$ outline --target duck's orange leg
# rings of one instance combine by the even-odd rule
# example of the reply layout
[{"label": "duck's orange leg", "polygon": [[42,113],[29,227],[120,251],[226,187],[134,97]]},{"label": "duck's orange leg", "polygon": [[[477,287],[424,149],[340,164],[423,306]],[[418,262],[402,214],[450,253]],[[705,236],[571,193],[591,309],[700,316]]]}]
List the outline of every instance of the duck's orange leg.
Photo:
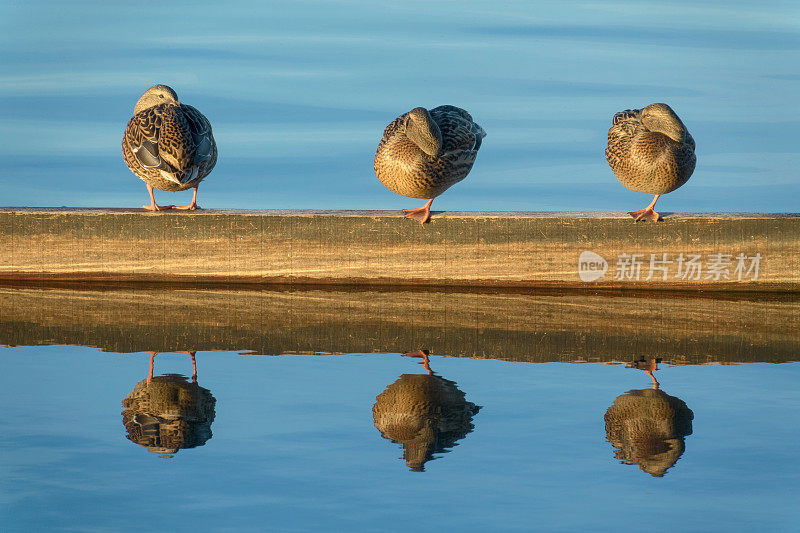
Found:
[{"label": "duck's orange leg", "polygon": [[193,187],[193,197],[191,203],[185,206],[174,206],[173,209],[186,210],[193,210],[202,209],[197,204],[196,197],[197,199],[198,186]]},{"label": "duck's orange leg", "polygon": [[142,205],[143,209],[149,211],[159,211],[168,210],[174,207],[171,205],[165,206],[161,206],[157,205],[154,196],[153,188],[148,184],[146,184],[151,201],[151,205]]},{"label": "duck's orange leg", "polygon": [[403,209],[404,217],[416,220],[418,220],[422,225],[430,219],[430,209],[433,199],[430,199],[423,207],[411,209]]},{"label": "duck's orange leg", "polygon": [[149,385],[153,377],[154,369],[154,359],[158,353],[159,352],[147,352],[150,354],[149,369],[147,380],[147,384]]},{"label": "duck's orange leg", "polygon": [[649,375],[653,383],[653,389],[659,389],[660,385],[652,372],[659,370],[657,365],[659,360],[655,358],[652,358],[646,361],[638,361],[635,363],[635,367],[643,371]]},{"label": "duck's orange leg", "polygon": [[190,354],[193,369],[192,380],[195,383],[197,383],[197,372],[196,361],[195,354],[196,356],[196,351],[187,351],[182,353]]},{"label": "duck's orange leg", "polygon": [[650,220],[656,222],[660,220],[660,214],[654,211],[654,206],[661,195],[655,195],[653,201],[644,209],[638,211],[630,212],[629,211],[629,215],[633,217],[637,222],[641,220]]},{"label": "duck's orange leg", "polygon": [[429,350],[420,350],[414,352],[402,354],[411,357],[420,357],[423,359],[421,363],[424,369],[431,375],[433,375],[433,372],[429,364]]}]

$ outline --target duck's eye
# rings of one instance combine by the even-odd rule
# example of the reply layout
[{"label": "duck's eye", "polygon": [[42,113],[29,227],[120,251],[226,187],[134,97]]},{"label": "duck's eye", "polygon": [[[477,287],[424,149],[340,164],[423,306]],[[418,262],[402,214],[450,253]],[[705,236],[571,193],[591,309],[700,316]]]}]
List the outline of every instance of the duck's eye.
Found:
[{"label": "duck's eye", "polygon": [[159,97],[163,99],[164,97],[164,95],[159,95]]}]

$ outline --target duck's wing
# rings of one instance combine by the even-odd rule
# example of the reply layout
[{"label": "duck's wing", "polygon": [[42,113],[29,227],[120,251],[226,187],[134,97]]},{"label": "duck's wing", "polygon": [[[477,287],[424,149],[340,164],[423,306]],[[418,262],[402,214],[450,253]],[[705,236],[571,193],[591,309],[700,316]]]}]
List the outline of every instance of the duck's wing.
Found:
[{"label": "duck's wing", "polygon": [[124,139],[137,162],[144,168],[171,171],[170,167],[161,157],[158,144],[162,122],[161,115],[156,108],[149,108],[134,115],[130,120],[125,131]]},{"label": "duck's wing", "polygon": [[639,119],[640,114],[640,110],[625,110],[615,114],[612,120],[613,124],[608,133],[608,141],[605,153],[607,161],[615,172],[619,169],[626,167],[630,164],[631,154],[634,138],[643,134],[649,133]]},{"label": "duck's wing", "polygon": [[194,165],[210,164],[212,160],[216,161],[216,145],[212,130],[211,124],[205,116],[193,106],[182,104],[181,109],[190,129],[195,148]]},{"label": "duck's wing", "polygon": [[464,179],[470,171],[477,157],[477,150],[453,150],[455,151],[445,152],[436,160],[436,173],[444,179],[444,181],[449,181],[455,183]]},{"label": "duck's wing", "polygon": [[612,124],[615,125],[619,124],[623,122],[640,122],[639,117],[640,119],[641,109],[628,109],[615,113],[612,120]]},{"label": "duck's wing", "polygon": [[694,139],[688,131],[686,131],[686,137],[685,142],[687,146],[691,149],[692,153],[694,153],[696,146]]},{"label": "duck's wing", "polygon": [[431,118],[436,122],[440,129],[442,137],[442,152],[449,152],[464,150],[476,151],[480,148],[482,139],[486,134],[482,127],[473,121],[471,116],[466,110],[450,105],[443,105],[430,110]]},{"label": "duck's wing", "polygon": [[[158,146],[160,158],[178,172],[190,171],[196,155],[195,143],[189,123],[181,106],[165,105],[154,108],[160,117],[160,127],[158,131]],[[179,175],[179,179],[184,177]]]}]

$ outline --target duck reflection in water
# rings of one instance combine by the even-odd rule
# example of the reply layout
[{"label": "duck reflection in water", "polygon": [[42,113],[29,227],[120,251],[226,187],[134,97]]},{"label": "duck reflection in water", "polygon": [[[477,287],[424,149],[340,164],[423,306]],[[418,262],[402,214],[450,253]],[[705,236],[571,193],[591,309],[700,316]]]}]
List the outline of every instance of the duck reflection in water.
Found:
[{"label": "duck reflection in water", "polygon": [[403,459],[412,471],[422,472],[426,462],[434,459],[433,454],[446,452],[475,428],[471,420],[481,407],[465,399],[465,394],[457,388],[456,383],[436,375],[430,367],[428,350],[421,350],[405,356],[420,357],[427,374],[404,374],[377,396],[373,409],[374,424],[383,437],[403,446]]},{"label": "duck reflection in water", "polygon": [[157,453],[166,458],[171,457],[180,450],[204,445],[212,436],[211,425],[215,417],[215,399],[210,391],[198,385],[195,352],[183,352],[190,355],[193,369],[192,381],[179,374],[169,374],[153,377],[154,360],[158,352],[149,352],[151,356],[148,377],[138,383],[122,402],[123,423],[127,431],[126,437],[133,442],[144,447],[150,452]]},{"label": "duck reflection in water", "polygon": [[616,448],[614,456],[625,464],[636,464],[642,470],[655,477],[663,477],[667,470],[675,465],[685,449],[684,437],[692,434],[693,413],[682,400],[664,393],[654,375],[659,360],[652,359],[633,362],[629,367],[640,369],[647,373],[652,380],[652,389],[632,390],[616,398],[605,414],[606,439]]}]

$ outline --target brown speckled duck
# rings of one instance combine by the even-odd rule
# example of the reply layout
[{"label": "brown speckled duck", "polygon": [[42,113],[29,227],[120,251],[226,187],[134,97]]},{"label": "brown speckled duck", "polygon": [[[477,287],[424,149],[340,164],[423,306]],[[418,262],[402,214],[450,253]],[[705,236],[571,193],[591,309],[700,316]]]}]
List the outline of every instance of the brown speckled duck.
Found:
[{"label": "brown speckled duck", "polygon": [[383,437],[403,446],[403,459],[412,471],[423,472],[425,463],[433,459],[433,454],[447,452],[475,428],[471,421],[482,407],[466,400],[465,393],[459,390],[456,383],[435,375],[429,365],[428,351],[423,350],[405,355],[424,358],[422,364],[429,374],[404,374],[377,396],[373,409],[374,424]]},{"label": "brown speckled duck", "polygon": [[450,187],[467,176],[473,165],[485,132],[472,118],[466,110],[450,105],[443,105],[430,110],[418,107],[398,117],[386,127],[375,156],[374,167],[378,179],[391,191],[406,197],[428,199],[427,203],[421,208],[403,210],[406,217],[424,223],[429,220],[432,201]]},{"label": "brown speckled duck", "polygon": [[[152,204],[143,206],[144,210],[159,211],[173,208],[187,210],[199,209],[196,199],[199,184],[214,168],[217,158],[217,149],[210,124],[206,117],[195,108],[180,102],[174,90],[166,85],[154,85],[145,92],[136,103],[133,116],[127,124],[122,143],[123,156],[127,165],[134,174],[145,182]],[[194,188],[192,202],[185,206],[160,206],[155,203],[153,188],[166,191],[180,191]]]},{"label": "brown speckled duck", "polygon": [[653,384],[651,389],[632,390],[616,398],[605,414],[606,438],[616,448],[615,457],[626,464],[637,464],[640,469],[655,477],[662,477],[668,469],[675,465],[685,449],[685,437],[692,434],[693,413],[683,401],[660,390],[660,385],[653,374],[658,368],[659,359],[652,358],[635,361],[627,366],[641,370],[649,375]]},{"label": "brown speckled duck", "polygon": [[147,379],[140,381],[131,392],[122,401],[122,416],[128,439],[154,453],[165,454],[161,457],[170,457],[180,450],[204,445],[212,436],[211,426],[215,418],[215,408],[216,400],[209,390],[197,385],[195,352],[187,352],[192,357],[193,374],[191,383],[183,375],[171,374],[153,377],[153,362],[157,352],[150,352],[150,368]]},{"label": "brown speckled duck", "polygon": [[465,399],[465,394],[457,388],[456,383],[435,375],[417,374],[402,374],[399,379],[387,387],[376,399],[373,409],[373,417],[375,426],[384,438],[403,445],[403,458],[410,469],[414,471],[424,471],[424,464],[433,459],[434,454],[448,451],[475,428],[471,421],[480,408]]},{"label": "brown speckled duck", "polygon": [[660,195],[671,192],[685,184],[693,173],[696,163],[695,142],[680,118],[666,103],[655,103],[639,110],[625,110],[614,115],[613,124],[608,133],[608,143],[605,152],[606,158],[614,173],[621,183],[630,190],[655,195],[653,201],[644,209],[628,213],[637,221],[647,219],[656,222],[661,216],[653,209]]},{"label": "brown speckled duck", "polygon": [[605,414],[606,432],[607,440],[616,448],[615,457],[626,464],[636,464],[642,470],[655,477],[662,477],[668,469],[675,465],[685,449],[685,437],[692,434],[693,413],[683,401],[656,388],[652,389],[632,390],[616,398]]}]

